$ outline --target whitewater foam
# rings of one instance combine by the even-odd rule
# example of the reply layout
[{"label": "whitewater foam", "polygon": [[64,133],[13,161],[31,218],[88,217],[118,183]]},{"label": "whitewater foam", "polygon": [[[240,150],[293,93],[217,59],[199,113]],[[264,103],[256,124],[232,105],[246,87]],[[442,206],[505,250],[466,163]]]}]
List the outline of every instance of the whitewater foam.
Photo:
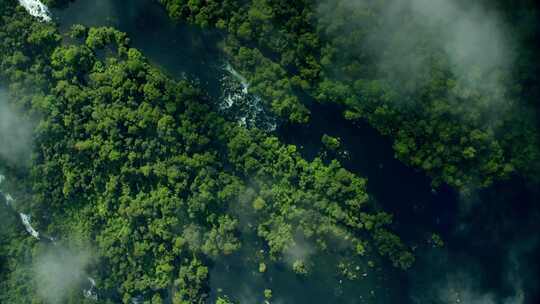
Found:
[{"label": "whitewater foam", "polygon": [[28,12],[29,14],[38,18],[42,20],[42,21],[49,22],[52,20],[50,16],[50,12],[47,6],[42,3],[41,1],[37,0],[19,0],[19,4],[25,8]]},{"label": "whitewater foam", "polygon": [[248,94],[249,86],[249,84],[246,78],[243,76],[237,71],[228,63],[227,62],[225,69],[238,81],[239,81],[242,86],[242,91],[244,94]]},{"label": "whitewater foam", "polygon": [[83,289],[83,293],[84,297],[91,300],[96,301],[98,300],[98,295],[96,291],[96,283],[94,279],[90,277],[87,277],[88,283],[89,281],[90,287],[87,289]]},{"label": "whitewater foam", "polygon": [[31,222],[31,216],[23,213],[19,213],[20,217],[22,222],[25,227],[26,231],[35,238],[39,240],[40,238],[40,234],[32,227]]},{"label": "whitewater foam", "polygon": [[231,64],[227,63],[222,67],[227,73],[221,78],[222,96],[218,105],[220,110],[227,116],[238,122],[239,125],[249,128],[255,127],[268,132],[274,131],[277,127],[277,120],[265,106],[263,100],[258,96],[249,92],[250,85],[246,78],[233,68]]},{"label": "whitewater foam", "polygon": [[4,195],[6,203],[7,206],[11,206],[13,204],[14,200],[14,199],[10,194],[6,194]]}]

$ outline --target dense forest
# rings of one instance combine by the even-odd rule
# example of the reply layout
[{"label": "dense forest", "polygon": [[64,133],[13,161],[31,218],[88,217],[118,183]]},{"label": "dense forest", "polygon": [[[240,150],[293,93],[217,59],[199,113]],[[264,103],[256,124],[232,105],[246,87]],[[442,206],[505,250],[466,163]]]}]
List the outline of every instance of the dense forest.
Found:
[{"label": "dense forest", "polygon": [[[432,178],[435,186],[445,183],[464,190],[488,186],[494,181],[515,174],[537,179],[540,159],[536,114],[539,92],[536,69],[530,66],[537,66],[537,11],[532,1],[495,1],[504,22],[514,22],[511,34],[492,32],[497,30],[488,21],[473,30],[472,37],[456,37],[466,43],[486,35],[501,35],[497,39],[506,39],[506,35],[513,35],[513,48],[494,54],[482,53],[481,47],[470,45],[462,53],[447,52],[444,39],[449,39],[442,29],[453,26],[454,15],[465,12],[467,21],[475,26],[473,18],[483,18],[477,10],[480,3],[437,1],[388,1],[298,1],[292,5],[286,1],[261,0],[247,1],[200,1],[160,0],[166,7],[172,18],[223,29],[229,32],[224,46],[232,60],[252,84],[252,89],[269,102],[272,110],[286,120],[301,123],[309,120],[309,102],[300,96],[307,95],[316,102],[341,104],[346,118],[367,120],[383,134],[392,137],[397,158],[410,165],[426,171]],[[434,26],[425,26],[422,15],[432,15],[428,19]],[[435,16],[435,10],[446,10],[449,16]],[[508,65],[511,56],[518,58],[518,65]],[[496,49],[500,45],[488,45]]]},{"label": "dense forest", "polygon": [[[12,1],[5,4],[2,28],[2,76],[9,85],[10,98],[29,115],[40,116],[36,131],[32,168],[28,172],[16,164],[6,168],[7,172],[21,173],[34,194],[27,208],[32,210],[36,225],[46,236],[68,235],[76,241],[72,250],[81,250],[86,246],[96,246],[100,257],[99,289],[108,291],[110,299],[128,302],[137,295],[159,304],[167,295],[176,303],[204,303],[208,271],[207,264],[220,255],[229,255],[242,246],[241,234],[254,235],[264,241],[261,245],[260,263],[282,258],[300,239],[311,242],[322,251],[332,250],[332,242],[346,242],[350,257],[377,254],[388,256],[397,267],[408,268],[415,259],[398,238],[386,228],[392,221],[391,216],[377,210],[365,191],[365,180],[348,172],[335,161],[326,163],[319,159],[308,161],[301,158],[293,146],[287,146],[255,129],[247,130],[216,115],[207,104],[204,93],[188,82],[172,80],[150,65],[140,52],[129,47],[129,40],[125,35],[110,28],[87,28],[78,26],[64,36],[52,25],[36,21]],[[25,255],[18,252],[7,252],[3,300],[10,303],[30,303],[34,294],[19,291],[33,286],[17,286],[27,273],[17,271],[17,265],[24,262]],[[293,262],[294,270],[302,274],[309,271],[309,261],[297,260]],[[18,237],[7,234],[5,244],[19,244]],[[247,219],[257,224],[248,226]]]},{"label": "dense forest", "polygon": [[[174,77],[150,61],[141,50],[134,48],[128,35],[112,27],[72,26],[68,32],[61,31],[57,21],[32,16],[17,0],[0,0],[0,165],[0,303],[152,303],[238,303],[226,294],[211,299],[210,271],[224,257],[245,253],[252,271],[263,277],[270,265],[281,265],[301,280],[321,266],[317,257],[332,256],[329,275],[360,284],[367,273],[389,266],[402,273],[414,266],[416,245],[407,242],[395,224],[395,218],[368,193],[366,177],[343,167],[340,138],[326,135],[320,139],[325,151],[312,158],[304,156],[296,145],[283,143],[275,133],[241,124],[222,113],[198,82]],[[354,123],[366,122],[391,142],[395,158],[430,178],[434,192],[445,185],[466,196],[505,180],[518,179],[534,189],[540,183],[539,82],[539,12],[533,1],[434,1],[429,6],[422,0],[399,1],[351,0],[294,1],[270,0],[158,0],[173,22],[218,30],[222,38],[220,46],[228,61],[281,124],[293,126],[309,123],[313,104],[329,104],[338,107],[344,118]],[[446,34],[457,15],[469,24],[484,19],[465,37]],[[493,48],[489,54],[472,41],[495,29],[500,21],[509,32],[494,32],[496,45],[490,40],[479,42]],[[426,247],[444,247],[444,241],[438,234],[428,230]],[[73,1],[48,0],[42,3],[61,9]],[[457,53],[448,46],[449,39],[468,46]],[[268,304],[275,296],[269,288],[262,295]],[[434,12],[441,9],[451,13],[439,15]],[[479,10],[488,4],[492,11]]]}]

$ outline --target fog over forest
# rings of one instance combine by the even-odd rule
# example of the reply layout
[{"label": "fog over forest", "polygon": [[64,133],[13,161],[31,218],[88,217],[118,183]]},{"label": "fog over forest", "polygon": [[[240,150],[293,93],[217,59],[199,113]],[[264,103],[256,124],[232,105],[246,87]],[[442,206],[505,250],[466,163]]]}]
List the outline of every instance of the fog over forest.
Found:
[{"label": "fog over forest", "polygon": [[282,1],[266,0],[193,1],[175,0],[0,0],[0,303],[67,304],[324,304],[402,303],[407,304],[534,304],[540,302],[540,240],[535,232],[540,230],[540,7],[532,0],[315,0]]}]

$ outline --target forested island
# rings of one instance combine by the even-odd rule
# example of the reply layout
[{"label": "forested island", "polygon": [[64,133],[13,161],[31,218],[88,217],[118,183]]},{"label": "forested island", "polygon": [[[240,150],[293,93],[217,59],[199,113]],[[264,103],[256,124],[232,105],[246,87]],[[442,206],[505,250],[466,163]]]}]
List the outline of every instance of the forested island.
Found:
[{"label": "forested island", "polygon": [[[537,235],[540,227],[540,81],[540,9],[534,1],[383,0],[222,0],[134,0],[118,2],[111,0],[0,0],[0,303],[58,304],[63,303],[233,304],[274,303],[410,303],[533,304],[540,300],[540,243]],[[161,41],[150,38],[167,32]]]}]

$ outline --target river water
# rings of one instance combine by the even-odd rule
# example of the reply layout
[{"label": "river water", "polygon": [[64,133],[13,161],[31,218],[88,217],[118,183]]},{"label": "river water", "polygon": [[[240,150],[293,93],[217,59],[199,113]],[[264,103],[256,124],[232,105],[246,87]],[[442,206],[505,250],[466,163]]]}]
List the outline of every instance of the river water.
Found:
[{"label": "river water", "polygon": [[[297,145],[305,157],[310,159],[324,152],[321,142],[322,134],[341,137],[343,149],[339,157],[346,168],[368,179],[368,192],[386,210],[395,216],[395,228],[406,242],[416,251],[417,262],[411,270],[402,272],[385,265],[369,273],[366,278],[353,282],[343,281],[327,269],[328,261],[337,257],[328,256],[316,258],[318,268],[307,278],[298,278],[283,264],[270,265],[264,275],[258,273],[257,266],[251,263],[249,246],[231,257],[216,261],[211,270],[212,298],[224,293],[247,304],[263,302],[262,291],[266,288],[272,289],[274,295],[272,303],[431,303],[516,304],[539,303],[538,291],[540,270],[538,233],[540,229],[538,192],[517,178],[465,196],[449,188],[432,189],[429,178],[422,173],[407,167],[395,159],[390,140],[382,136],[365,123],[354,124],[343,119],[339,108],[311,103],[312,119],[308,125],[279,124],[274,132],[284,142]],[[52,10],[53,18],[64,30],[77,23],[89,26],[113,26],[128,34],[134,47],[138,48],[156,65],[175,78],[188,78],[200,84],[218,105],[227,103],[231,96],[245,101],[234,112],[244,109],[247,114],[236,118],[250,126],[259,126],[258,118],[250,120],[251,115],[267,116],[265,111],[255,113],[242,107],[258,100],[242,87],[231,90],[230,73],[218,45],[223,33],[170,22],[162,8],[150,0],[78,0],[64,9]],[[428,241],[432,232],[440,233],[446,244],[442,249],[433,248]]]}]

